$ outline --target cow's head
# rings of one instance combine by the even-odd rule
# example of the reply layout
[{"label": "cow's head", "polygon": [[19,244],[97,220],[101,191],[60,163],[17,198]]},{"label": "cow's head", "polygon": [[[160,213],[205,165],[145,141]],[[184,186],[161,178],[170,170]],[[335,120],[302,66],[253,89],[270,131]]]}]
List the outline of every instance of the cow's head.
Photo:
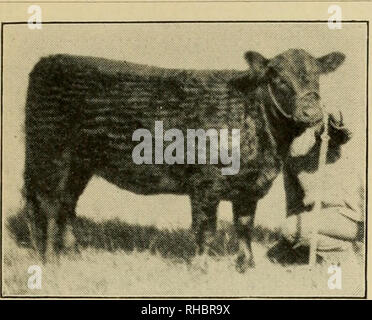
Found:
[{"label": "cow's head", "polygon": [[302,123],[306,126],[311,126],[321,120],[323,115],[319,90],[319,79],[320,75],[336,70],[343,62],[345,58],[344,54],[338,52],[334,52],[326,55],[319,58],[315,58],[305,51],[301,49],[291,49],[271,59],[267,59],[257,52],[250,51],[246,52],[245,56],[250,68],[247,86],[251,91],[255,87],[261,87],[266,90],[270,97],[279,108],[282,113],[289,116],[298,123]]}]

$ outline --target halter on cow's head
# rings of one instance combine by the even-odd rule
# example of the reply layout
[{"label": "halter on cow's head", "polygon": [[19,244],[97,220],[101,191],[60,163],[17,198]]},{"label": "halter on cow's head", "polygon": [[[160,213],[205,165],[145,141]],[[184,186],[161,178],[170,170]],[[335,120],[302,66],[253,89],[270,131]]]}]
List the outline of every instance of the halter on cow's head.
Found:
[{"label": "halter on cow's head", "polygon": [[[292,119],[297,123],[302,124],[306,127],[312,126],[322,120],[323,114],[320,97],[319,88],[319,79],[320,75],[334,71],[342,64],[345,58],[344,54],[338,52],[334,52],[319,58],[315,58],[305,51],[301,49],[291,49],[271,59],[267,59],[257,52],[250,51],[246,52],[245,56],[250,68],[244,87],[250,91],[259,88],[265,92],[276,108],[276,111],[284,117]],[[244,84],[241,81],[240,86]]]}]

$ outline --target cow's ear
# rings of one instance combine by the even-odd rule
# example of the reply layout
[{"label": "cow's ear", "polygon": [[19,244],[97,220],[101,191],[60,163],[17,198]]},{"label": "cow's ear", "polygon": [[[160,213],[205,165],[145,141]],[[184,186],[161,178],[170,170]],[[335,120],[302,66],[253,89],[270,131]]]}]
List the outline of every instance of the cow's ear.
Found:
[{"label": "cow's ear", "polygon": [[257,76],[258,77],[264,75],[267,70],[267,67],[269,60],[264,57],[259,53],[254,51],[247,51],[245,54],[245,58],[249,66],[251,72]]},{"label": "cow's ear", "polygon": [[317,58],[317,60],[321,73],[326,73],[334,71],[343,63],[345,59],[345,55],[343,53],[339,52],[333,52],[331,53],[323,56],[319,58]]},{"label": "cow's ear", "polygon": [[245,52],[245,58],[249,66],[249,70],[247,71],[246,75],[237,77],[230,80],[231,85],[241,92],[249,92],[254,90],[258,87],[267,71],[269,61],[260,54],[256,52],[252,51]]}]

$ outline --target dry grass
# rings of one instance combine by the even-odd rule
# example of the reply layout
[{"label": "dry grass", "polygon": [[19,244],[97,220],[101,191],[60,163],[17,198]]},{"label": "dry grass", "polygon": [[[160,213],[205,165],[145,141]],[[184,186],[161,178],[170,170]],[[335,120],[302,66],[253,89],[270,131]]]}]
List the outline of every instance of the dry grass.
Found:
[{"label": "dry grass", "polygon": [[[190,231],[181,229],[173,231],[159,230],[153,227],[133,226],[118,220],[114,220],[98,223],[86,218],[80,218],[74,231],[82,249],[80,254],[62,255],[58,263],[42,264],[28,247],[28,235],[21,215],[15,215],[10,217],[5,238],[3,273],[3,295],[70,296],[119,296],[123,297],[144,296],[236,296],[244,297],[259,296],[360,296],[364,293],[362,262],[357,259],[344,259],[341,265],[343,274],[343,290],[329,290],[327,284],[329,276],[327,272],[331,259],[310,272],[307,267],[299,266],[284,267],[270,262],[266,256],[267,250],[278,236],[274,233],[259,227],[255,232],[255,241],[253,245],[257,267],[242,275],[235,271],[233,254],[236,250],[236,240],[230,225],[226,223],[222,223],[213,247],[215,254],[209,257],[206,269],[194,256],[195,248]],[[28,267],[35,264],[43,267],[42,290],[31,290],[27,288]]]},{"label": "dry grass", "polygon": [[[148,250],[151,254],[157,254],[164,258],[168,258],[189,263],[195,255],[196,249],[196,245],[193,234],[190,230],[178,228],[173,230],[169,230],[165,229],[161,230],[153,226],[131,225],[116,218],[100,222],[84,217],[77,217],[74,227],[74,234],[80,248],[88,248],[102,249],[106,251],[113,252],[120,250],[128,252]],[[219,221],[219,227],[215,238],[211,246],[212,255],[223,256],[234,254],[237,250],[237,240],[231,224],[223,221]],[[7,227],[13,239],[20,245],[24,247],[29,247],[30,245],[28,230],[23,212],[10,216],[7,221]],[[253,239],[261,243],[268,245],[279,239],[279,234],[266,228],[257,226],[253,232]]]}]

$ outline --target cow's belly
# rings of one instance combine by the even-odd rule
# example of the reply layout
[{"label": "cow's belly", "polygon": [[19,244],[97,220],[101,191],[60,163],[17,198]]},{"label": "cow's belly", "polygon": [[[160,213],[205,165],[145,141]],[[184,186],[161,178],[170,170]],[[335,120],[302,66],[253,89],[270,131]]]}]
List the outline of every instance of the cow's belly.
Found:
[{"label": "cow's belly", "polygon": [[144,164],[138,165],[134,164],[131,156],[119,153],[110,153],[109,156],[94,173],[99,176],[121,188],[137,194],[151,195],[149,194],[187,194],[193,189],[202,188],[207,185],[220,200],[233,200],[245,196],[258,200],[267,194],[274,180],[280,172],[280,163],[273,165],[253,166],[249,164],[243,164],[238,174],[231,176],[226,176],[222,175],[220,168],[208,165],[196,165],[198,168],[194,175],[191,166],[179,165],[166,165]]},{"label": "cow's belly", "polygon": [[143,165],[139,166],[131,165],[124,168],[118,168],[112,169],[108,166],[98,170],[94,173],[103,178],[109,182],[119,187],[119,188],[127,190],[137,194],[147,195],[154,194],[164,194],[168,193],[175,194],[185,194],[184,181],[171,176],[170,174],[160,167],[154,168],[156,166],[150,165],[149,166]]}]

